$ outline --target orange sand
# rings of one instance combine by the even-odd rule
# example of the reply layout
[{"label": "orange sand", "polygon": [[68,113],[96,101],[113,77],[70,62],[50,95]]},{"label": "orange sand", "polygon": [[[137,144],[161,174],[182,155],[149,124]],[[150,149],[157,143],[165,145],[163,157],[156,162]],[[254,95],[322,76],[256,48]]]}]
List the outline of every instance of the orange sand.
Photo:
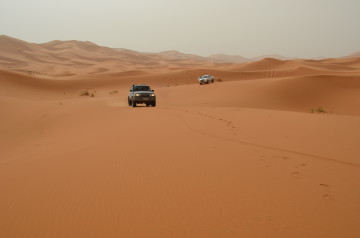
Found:
[{"label": "orange sand", "polygon": [[[137,52],[100,47],[88,42],[53,42],[40,45],[28,43],[7,37],[0,37],[0,115],[0,237],[50,237],[54,238],[107,237],[232,237],[317,238],[360,237],[360,58],[313,60],[283,60],[268,59],[240,64],[218,64],[198,59],[172,59],[160,54],[141,54]],[[127,91],[132,83],[149,83],[156,91],[158,103],[157,108],[127,107]],[[200,86],[195,78],[204,73],[213,74],[223,82]],[[94,92],[96,97],[80,97],[80,91],[87,88]],[[309,113],[321,105],[328,113]]]}]

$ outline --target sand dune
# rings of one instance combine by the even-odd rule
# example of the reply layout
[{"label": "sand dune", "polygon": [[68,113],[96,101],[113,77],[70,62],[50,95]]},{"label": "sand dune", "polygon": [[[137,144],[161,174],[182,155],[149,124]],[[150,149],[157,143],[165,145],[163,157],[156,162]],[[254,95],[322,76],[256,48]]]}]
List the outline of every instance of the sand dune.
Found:
[{"label": "sand dune", "polygon": [[[1,118],[0,129],[0,237],[87,237],[242,237],[357,238],[359,233],[360,207],[360,58],[350,58],[315,60],[286,60],[268,59],[241,64],[219,64],[194,60],[167,58],[163,56],[99,47],[89,42],[64,42],[56,41],[44,44],[32,44],[1,36],[0,103]],[[155,108],[127,106],[127,91],[133,83],[148,83],[155,89],[158,102]],[[218,79],[214,84],[199,86],[197,76],[207,73],[212,74]],[[91,91],[95,97],[80,96],[80,92],[85,89]]]},{"label": "sand dune", "polygon": [[360,57],[360,51],[358,52],[356,52],[349,55],[343,58],[353,58],[358,57],[356,58]]},{"label": "sand dune", "polygon": [[360,115],[360,111],[358,106],[360,102],[359,93],[360,88],[359,81],[356,77],[348,76],[312,76],[310,77],[304,77],[277,79],[269,79],[245,81],[214,84],[206,88],[202,88],[190,86],[184,86],[180,88],[172,88],[161,89],[165,95],[177,95],[177,97],[164,98],[165,104],[170,105],[182,106],[183,105],[190,106],[194,105],[199,106],[248,108],[265,109],[305,112],[309,112],[313,109],[321,107],[333,114],[354,115]]},{"label": "sand dune", "polygon": [[[100,67],[102,72],[106,71],[119,72],[137,69],[149,69],[154,70],[171,67],[179,68],[198,66],[203,66],[205,62],[202,57],[198,57],[183,59],[175,59],[167,54],[156,54],[144,53],[123,49],[116,49],[100,46],[90,42],[72,41],[54,41],[42,44],[38,44],[30,43],[6,36],[0,36],[0,48],[1,52],[0,61],[0,68],[16,71],[40,75],[60,77],[98,72]],[[214,65],[211,61],[205,65]]]}]

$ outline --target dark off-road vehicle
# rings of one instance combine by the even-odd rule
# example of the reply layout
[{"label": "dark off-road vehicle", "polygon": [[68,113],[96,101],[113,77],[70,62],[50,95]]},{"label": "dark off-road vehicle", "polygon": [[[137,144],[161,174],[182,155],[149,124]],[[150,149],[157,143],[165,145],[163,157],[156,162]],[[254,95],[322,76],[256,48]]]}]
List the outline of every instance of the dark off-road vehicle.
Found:
[{"label": "dark off-road vehicle", "polygon": [[150,106],[155,107],[156,105],[156,97],[154,92],[155,91],[150,88],[150,86],[142,84],[135,84],[131,86],[128,96],[128,105],[136,108],[137,104],[144,104],[148,107]]}]

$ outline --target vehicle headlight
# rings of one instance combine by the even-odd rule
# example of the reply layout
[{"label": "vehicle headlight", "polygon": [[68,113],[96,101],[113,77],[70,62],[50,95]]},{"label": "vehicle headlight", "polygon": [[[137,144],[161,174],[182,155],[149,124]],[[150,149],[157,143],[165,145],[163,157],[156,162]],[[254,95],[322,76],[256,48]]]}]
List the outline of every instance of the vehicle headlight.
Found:
[{"label": "vehicle headlight", "polygon": [[151,94],[149,95],[154,97],[155,95],[156,94]]},{"label": "vehicle headlight", "polygon": [[135,96],[140,96],[140,94],[138,93],[136,93]]}]

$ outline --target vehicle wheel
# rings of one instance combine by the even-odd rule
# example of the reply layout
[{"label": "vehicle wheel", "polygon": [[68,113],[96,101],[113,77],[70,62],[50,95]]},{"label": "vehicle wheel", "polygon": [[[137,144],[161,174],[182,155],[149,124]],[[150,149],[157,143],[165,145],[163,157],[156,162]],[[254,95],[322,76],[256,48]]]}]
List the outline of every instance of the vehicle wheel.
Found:
[{"label": "vehicle wheel", "polygon": [[156,101],[152,103],[152,107],[156,107]]},{"label": "vehicle wheel", "polygon": [[136,107],[136,102],[134,101],[132,101],[132,105],[131,103],[132,107]]},{"label": "vehicle wheel", "polygon": [[148,103],[145,104],[147,108],[148,107],[151,105]]},{"label": "vehicle wheel", "polygon": [[214,83],[214,79],[213,80],[212,78],[211,83]]},{"label": "vehicle wheel", "polygon": [[128,97],[128,105],[131,106],[132,104],[130,99]]}]

